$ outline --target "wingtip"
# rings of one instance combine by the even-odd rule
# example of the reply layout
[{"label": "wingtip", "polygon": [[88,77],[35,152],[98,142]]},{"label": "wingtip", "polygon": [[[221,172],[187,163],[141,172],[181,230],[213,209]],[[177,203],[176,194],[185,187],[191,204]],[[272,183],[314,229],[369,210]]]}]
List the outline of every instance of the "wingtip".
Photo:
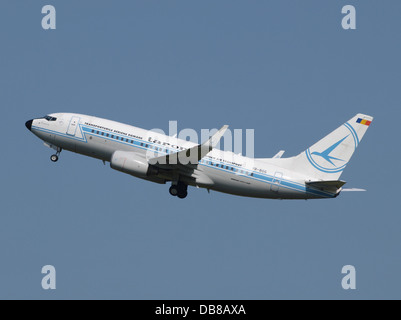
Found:
[{"label": "wingtip", "polygon": [[221,132],[225,132],[229,127],[229,125],[225,125],[218,131]]}]

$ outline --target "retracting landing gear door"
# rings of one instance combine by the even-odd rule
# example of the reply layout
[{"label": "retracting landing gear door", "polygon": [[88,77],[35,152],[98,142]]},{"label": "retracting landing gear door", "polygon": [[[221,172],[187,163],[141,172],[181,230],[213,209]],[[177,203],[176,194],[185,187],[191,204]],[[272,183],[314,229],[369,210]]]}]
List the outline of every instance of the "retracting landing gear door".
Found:
[{"label": "retracting landing gear door", "polygon": [[72,117],[69,125],[67,131],[67,135],[75,136],[76,131],[79,123],[80,118],[78,117]]}]

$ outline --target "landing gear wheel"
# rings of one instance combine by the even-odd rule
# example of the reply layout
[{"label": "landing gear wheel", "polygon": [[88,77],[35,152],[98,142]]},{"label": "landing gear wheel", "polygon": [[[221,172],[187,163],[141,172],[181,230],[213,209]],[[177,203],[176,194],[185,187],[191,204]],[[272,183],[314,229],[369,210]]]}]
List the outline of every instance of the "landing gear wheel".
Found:
[{"label": "landing gear wheel", "polygon": [[187,197],[188,193],[187,191],[188,187],[186,184],[179,182],[178,187],[177,185],[178,189],[178,192],[177,197],[181,199],[185,199]]},{"label": "landing gear wheel", "polygon": [[171,186],[169,190],[169,193],[173,196],[177,196],[179,192],[178,191],[177,187],[175,186]]},{"label": "landing gear wheel", "polygon": [[181,182],[178,182],[178,184],[174,184],[170,187],[169,191],[172,196],[175,196],[181,199],[187,198],[188,194],[187,190],[189,186]]},{"label": "landing gear wheel", "polygon": [[57,153],[51,156],[50,158],[52,162],[57,162],[59,160],[59,156],[62,150],[63,149],[58,147],[57,149]]},{"label": "landing gear wheel", "polygon": [[188,196],[188,192],[186,191],[184,191],[182,192],[177,195],[179,197],[177,198],[184,199]]}]

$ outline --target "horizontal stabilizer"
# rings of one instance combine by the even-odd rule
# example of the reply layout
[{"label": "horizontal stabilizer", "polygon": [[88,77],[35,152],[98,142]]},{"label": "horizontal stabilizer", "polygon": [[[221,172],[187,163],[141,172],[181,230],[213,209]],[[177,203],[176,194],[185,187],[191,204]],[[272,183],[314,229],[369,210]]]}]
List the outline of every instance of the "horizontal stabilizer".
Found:
[{"label": "horizontal stabilizer", "polygon": [[336,191],[346,184],[346,182],[344,181],[337,180],[333,181],[308,181],[307,180],[306,185],[311,187],[316,188],[323,190],[329,190]]},{"label": "horizontal stabilizer", "polygon": [[348,189],[343,189],[342,192],[365,192],[368,190],[356,188],[346,188]]}]

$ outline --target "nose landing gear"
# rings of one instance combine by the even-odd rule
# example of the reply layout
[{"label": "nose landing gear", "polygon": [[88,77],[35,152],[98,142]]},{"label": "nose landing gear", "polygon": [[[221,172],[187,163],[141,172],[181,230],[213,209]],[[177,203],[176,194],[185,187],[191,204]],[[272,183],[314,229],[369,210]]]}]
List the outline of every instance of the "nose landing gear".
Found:
[{"label": "nose landing gear", "polygon": [[181,199],[183,199],[187,197],[188,193],[187,191],[188,185],[185,184],[181,182],[176,183],[178,184],[174,184],[170,187],[169,191],[172,196],[176,196]]},{"label": "nose landing gear", "polygon": [[57,153],[51,156],[50,159],[52,162],[57,162],[59,160],[59,156],[62,150],[61,148],[57,148]]}]

